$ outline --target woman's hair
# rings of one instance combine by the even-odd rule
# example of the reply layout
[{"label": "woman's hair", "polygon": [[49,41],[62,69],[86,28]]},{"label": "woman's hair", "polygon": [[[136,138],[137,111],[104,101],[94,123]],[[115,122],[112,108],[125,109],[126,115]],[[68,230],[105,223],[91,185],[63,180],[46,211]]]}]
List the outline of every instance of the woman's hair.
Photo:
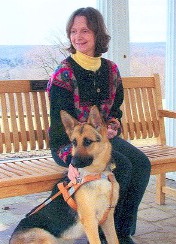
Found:
[{"label": "woman's hair", "polygon": [[[102,14],[96,9],[95,9],[91,7],[88,7],[84,8],[80,8],[73,12],[69,19],[67,23],[66,30],[67,36],[69,40],[70,40],[70,36],[72,25],[73,27],[74,20],[76,16],[83,16],[85,17],[87,21],[87,25],[89,29],[93,31],[95,35],[95,57],[100,56],[102,55],[100,54],[107,52],[108,48],[109,40],[110,42],[110,37],[107,32],[107,31]],[[69,52],[74,53],[76,52],[75,48],[73,46],[70,41],[70,48],[69,46],[68,50]]]}]

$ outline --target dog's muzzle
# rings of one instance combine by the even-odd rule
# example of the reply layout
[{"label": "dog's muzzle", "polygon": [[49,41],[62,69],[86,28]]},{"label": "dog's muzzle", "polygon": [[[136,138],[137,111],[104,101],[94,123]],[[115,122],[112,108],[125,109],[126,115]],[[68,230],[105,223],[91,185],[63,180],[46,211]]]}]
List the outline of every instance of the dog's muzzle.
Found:
[{"label": "dog's muzzle", "polygon": [[93,157],[89,156],[90,157],[85,156],[87,157],[81,156],[76,156],[76,155],[72,157],[71,164],[73,167],[79,168],[83,168],[92,164],[93,160]]}]

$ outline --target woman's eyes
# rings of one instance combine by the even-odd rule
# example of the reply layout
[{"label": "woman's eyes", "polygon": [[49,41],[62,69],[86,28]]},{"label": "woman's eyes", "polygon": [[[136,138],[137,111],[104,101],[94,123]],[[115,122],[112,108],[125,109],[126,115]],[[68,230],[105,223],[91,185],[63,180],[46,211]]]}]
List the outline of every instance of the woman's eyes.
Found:
[{"label": "woman's eyes", "polygon": [[79,32],[75,30],[71,30],[70,34],[84,33],[88,33],[90,31],[87,29],[86,29],[79,31]]},{"label": "woman's eyes", "polygon": [[85,33],[89,32],[90,31],[86,29],[86,30],[81,31]]},{"label": "woman's eyes", "polygon": [[75,30],[71,30],[70,34],[73,34],[77,32]]}]

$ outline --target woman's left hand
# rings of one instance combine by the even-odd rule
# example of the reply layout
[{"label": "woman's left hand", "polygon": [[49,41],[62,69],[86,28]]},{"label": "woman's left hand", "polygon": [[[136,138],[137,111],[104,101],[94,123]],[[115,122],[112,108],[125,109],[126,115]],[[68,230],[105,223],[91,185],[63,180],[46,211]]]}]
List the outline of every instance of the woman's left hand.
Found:
[{"label": "woman's left hand", "polygon": [[121,125],[120,122],[116,119],[114,118],[110,120],[107,126],[107,131],[108,129],[107,134],[108,139],[111,139],[117,135],[118,129],[118,127],[119,129]]},{"label": "woman's left hand", "polygon": [[107,135],[108,139],[110,139],[114,138],[117,134],[117,130],[112,129],[111,125],[108,125],[107,131]]}]

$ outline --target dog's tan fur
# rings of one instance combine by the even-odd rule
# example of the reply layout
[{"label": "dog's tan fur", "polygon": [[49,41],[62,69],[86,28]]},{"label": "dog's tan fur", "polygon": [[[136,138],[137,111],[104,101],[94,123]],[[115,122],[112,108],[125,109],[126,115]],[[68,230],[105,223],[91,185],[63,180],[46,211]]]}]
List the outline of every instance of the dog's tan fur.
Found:
[{"label": "dog's tan fur", "polygon": [[[61,111],[61,117],[67,133],[71,141],[76,140],[77,144],[73,147],[72,154],[83,157],[86,156],[93,156],[93,161],[90,165],[83,168],[79,168],[80,176],[83,177],[91,173],[91,174],[102,173],[106,175],[110,174],[109,165],[111,157],[111,145],[107,137],[107,130],[102,120],[97,107],[93,106],[90,113],[87,123],[81,124],[67,113],[65,111]],[[98,231],[98,226],[105,212],[110,204],[111,187],[112,187],[111,182],[106,179],[101,179],[87,183],[81,186],[74,196],[77,205],[77,209],[79,217],[79,222],[65,232],[62,237],[64,238],[76,238],[82,235],[83,230],[86,234],[90,244],[101,244]],[[10,244],[52,244],[61,243],[59,240],[46,231],[38,228],[27,230],[13,235]],[[106,221],[101,226],[107,240],[108,244],[119,244],[114,225],[114,208],[111,208]],[[119,194],[119,186],[114,177],[112,205],[116,206]],[[94,142],[88,146],[82,145],[85,138],[86,138]],[[74,236],[76,232],[78,236]]]}]

